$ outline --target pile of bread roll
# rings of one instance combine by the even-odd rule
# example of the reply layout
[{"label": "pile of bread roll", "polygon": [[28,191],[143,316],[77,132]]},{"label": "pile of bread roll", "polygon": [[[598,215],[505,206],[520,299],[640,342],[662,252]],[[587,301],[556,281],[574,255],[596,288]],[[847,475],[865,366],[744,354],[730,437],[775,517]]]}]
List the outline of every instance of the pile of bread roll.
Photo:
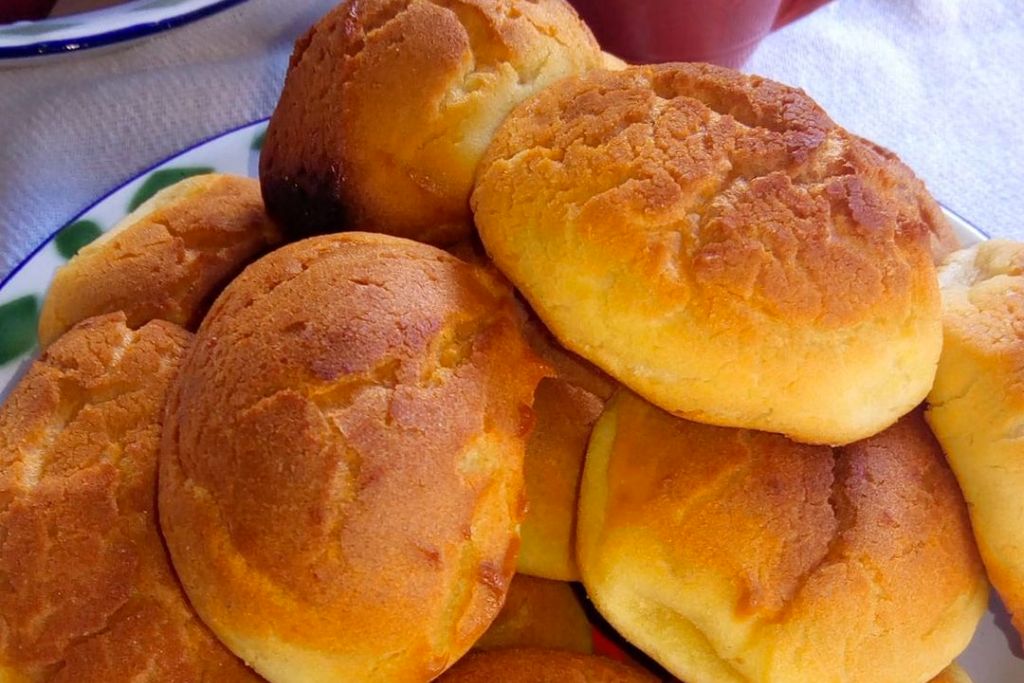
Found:
[{"label": "pile of bread roll", "polygon": [[[926,188],[893,154],[842,129],[800,89],[699,63],[627,67],[603,51],[564,0],[346,0],[299,40],[263,149],[260,180],[202,175],[165,190],[71,260],[55,277],[40,319],[42,354],[0,408],[0,681],[540,682],[681,680],[692,683],[908,683],[969,680],[955,665],[987,607],[990,579],[1022,629],[1024,609],[1024,246],[993,241],[963,252]],[[615,659],[594,653],[594,633],[623,645]]]}]

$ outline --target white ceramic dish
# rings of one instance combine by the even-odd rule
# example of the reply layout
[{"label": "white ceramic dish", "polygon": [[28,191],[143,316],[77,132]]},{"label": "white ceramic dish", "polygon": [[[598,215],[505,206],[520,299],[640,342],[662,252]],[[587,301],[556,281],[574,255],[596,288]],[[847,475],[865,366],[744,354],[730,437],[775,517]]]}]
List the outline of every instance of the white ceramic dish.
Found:
[{"label": "white ceramic dish", "polygon": [[[189,175],[214,171],[257,176],[259,153],[266,129],[266,120],[241,127],[205,141],[159,164],[101,198],[73,221],[48,239],[0,284],[0,402],[4,398],[35,356],[37,315],[47,288],[56,270],[82,246],[113,226],[144,200],[163,187]],[[959,661],[978,683],[1007,683],[1024,681],[1024,658],[1005,612],[995,597],[970,647]],[[964,244],[973,244],[989,237],[953,213],[948,214]]]},{"label": "white ceramic dish", "polygon": [[15,66],[32,63],[40,59],[49,59],[59,55],[112,46],[135,40],[187,24],[240,4],[243,0],[133,0],[99,10],[41,20],[0,25],[0,66]]}]

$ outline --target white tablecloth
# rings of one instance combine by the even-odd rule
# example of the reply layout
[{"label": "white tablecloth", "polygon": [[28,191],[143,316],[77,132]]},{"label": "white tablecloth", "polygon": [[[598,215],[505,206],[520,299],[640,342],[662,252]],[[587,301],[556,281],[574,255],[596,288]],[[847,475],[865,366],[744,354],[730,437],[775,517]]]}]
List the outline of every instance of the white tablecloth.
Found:
[{"label": "white tablecloth", "polygon": [[[28,67],[0,70],[0,278],[7,273],[42,240],[102,194],[161,159],[202,138],[269,114],[274,106],[294,39],[336,0],[251,0],[219,15],[113,51],[96,54],[89,52]],[[801,86],[819,100],[840,123],[899,152],[926,181],[941,201],[991,234],[1024,237],[1024,127],[1020,110],[1024,103],[1024,14],[1020,0],[839,0],[827,8],[769,37],[747,65],[747,70]]]}]

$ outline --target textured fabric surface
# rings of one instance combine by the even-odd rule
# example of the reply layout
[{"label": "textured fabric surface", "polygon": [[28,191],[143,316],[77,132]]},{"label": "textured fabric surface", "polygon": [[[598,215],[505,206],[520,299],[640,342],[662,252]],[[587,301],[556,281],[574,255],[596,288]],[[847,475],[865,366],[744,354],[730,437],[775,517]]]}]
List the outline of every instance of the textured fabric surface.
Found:
[{"label": "textured fabric surface", "polygon": [[[163,158],[208,136],[270,114],[279,92],[293,41],[337,0],[251,0],[213,17],[125,46],[13,68],[0,66],[0,278],[46,237],[103,194]],[[992,235],[1024,237],[1024,133],[1016,109],[1024,99],[1024,18],[1018,0],[840,0],[767,38],[745,69],[805,88],[843,125],[897,151],[927,183],[939,200]],[[69,0],[80,6],[103,0]]]}]

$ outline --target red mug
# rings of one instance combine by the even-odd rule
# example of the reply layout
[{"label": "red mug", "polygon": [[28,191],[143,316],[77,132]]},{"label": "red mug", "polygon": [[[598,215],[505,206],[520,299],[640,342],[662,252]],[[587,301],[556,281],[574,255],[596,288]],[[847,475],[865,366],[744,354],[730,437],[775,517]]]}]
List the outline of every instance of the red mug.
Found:
[{"label": "red mug", "polygon": [[764,36],[826,4],[830,0],[571,0],[604,49],[631,63],[654,63],[676,61],[702,61],[733,67],[739,67],[753,51]]},{"label": "red mug", "polygon": [[50,14],[57,0],[0,0],[0,24],[8,23],[23,20],[35,20],[42,19]]}]

